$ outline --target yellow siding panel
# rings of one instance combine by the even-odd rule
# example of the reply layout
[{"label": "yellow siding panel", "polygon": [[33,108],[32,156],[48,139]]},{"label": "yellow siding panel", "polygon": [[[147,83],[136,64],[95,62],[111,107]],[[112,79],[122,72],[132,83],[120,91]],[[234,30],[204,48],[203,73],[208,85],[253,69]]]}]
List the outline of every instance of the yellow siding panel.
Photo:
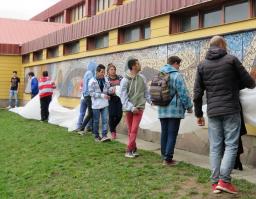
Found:
[{"label": "yellow siding panel", "polygon": [[64,97],[60,97],[59,100],[58,100],[61,105],[65,107],[73,108],[79,105],[80,103],[80,98],[72,98]]}]

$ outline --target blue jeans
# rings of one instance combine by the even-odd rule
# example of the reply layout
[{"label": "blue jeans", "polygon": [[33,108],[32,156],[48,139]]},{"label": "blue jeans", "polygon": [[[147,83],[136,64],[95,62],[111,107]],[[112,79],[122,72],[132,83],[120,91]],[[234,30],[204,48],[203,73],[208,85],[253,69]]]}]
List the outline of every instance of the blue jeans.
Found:
[{"label": "blue jeans", "polygon": [[93,133],[95,136],[95,138],[98,138],[99,136],[99,126],[100,118],[101,116],[102,124],[102,137],[103,137],[107,136],[108,130],[108,107],[104,107],[106,108],[98,109],[93,109]]},{"label": "blue jeans", "polygon": [[179,129],[180,125],[180,118],[162,118],[160,119],[161,125],[161,154],[163,159],[169,161],[173,159],[174,150]]},{"label": "blue jeans", "polygon": [[210,149],[210,161],[212,173],[211,178],[212,184],[216,184],[220,178],[225,182],[231,183],[231,172],[234,167],[235,162],[237,154],[239,140],[241,124],[241,117],[240,113],[236,113],[238,114],[224,115],[226,116],[209,117],[208,131],[209,135]]},{"label": "blue jeans", "polygon": [[15,101],[15,105],[17,108],[18,104],[18,95],[17,90],[10,90],[9,93],[9,106],[12,106],[12,100],[14,97]]},{"label": "blue jeans", "polygon": [[[91,106],[91,103],[88,101],[90,97],[91,96],[87,96],[83,99],[81,99],[80,106],[80,113],[77,125],[77,128],[86,128],[81,126],[83,126],[83,125],[85,114],[87,110],[87,109],[92,108],[88,106]],[[92,120],[90,115],[89,114],[88,112],[88,116],[87,116],[89,121],[88,124],[86,122],[85,127],[87,124],[87,128],[91,128],[92,130]],[[85,129],[80,129],[83,130]]]}]

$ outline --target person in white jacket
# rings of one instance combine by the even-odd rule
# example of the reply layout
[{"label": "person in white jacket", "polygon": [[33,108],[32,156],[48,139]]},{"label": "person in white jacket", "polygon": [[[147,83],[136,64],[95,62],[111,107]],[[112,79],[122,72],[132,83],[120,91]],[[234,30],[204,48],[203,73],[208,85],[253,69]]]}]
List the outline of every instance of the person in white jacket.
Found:
[{"label": "person in white jacket", "polygon": [[[104,142],[110,140],[107,135],[108,131],[108,109],[110,97],[110,94],[113,94],[115,91],[115,89],[110,87],[110,84],[105,76],[105,66],[101,64],[97,66],[96,71],[96,77],[93,77],[89,82],[89,91],[91,98],[92,102],[93,118],[93,133],[95,137],[95,141],[99,142],[100,141]],[[101,115],[102,125],[102,137],[100,137],[99,132],[99,121]]]}]

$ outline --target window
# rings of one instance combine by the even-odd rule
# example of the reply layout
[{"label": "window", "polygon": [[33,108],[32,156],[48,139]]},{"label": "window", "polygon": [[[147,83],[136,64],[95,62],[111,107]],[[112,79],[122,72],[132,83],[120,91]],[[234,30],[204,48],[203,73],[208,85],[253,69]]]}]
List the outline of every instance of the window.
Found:
[{"label": "window", "polygon": [[133,42],[145,39],[149,39],[151,36],[151,34],[150,23],[146,23],[144,24],[143,24],[126,28],[122,29],[119,30],[119,43],[126,43]]},{"label": "window", "polygon": [[70,22],[72,23],[77,21],[83,18],[84,16],[84,4],[81,4],[76,6],[72,8],[71,7],[70,14]]},{"label": "window", "polygon": [[40,50],[33,53],[33,61],[39,61],[43,59],[43,50]]},{"label": "window", "polygon": [[221,10],[218,10],[210,12],[204,14],[203,17],[203,27],[209,27],[219,25],[222,23],[221,14],[222,16],[222,12]]},{"label": "window", "polygon": [[102,35],[93,37],[88,37],[87,40],[87,48],[88,50],[92,50],[96,49],[105,48],[109,46],[109,38],[108,34],[106,34]]},{"label": "window", "polygon": [[68,55],[78,53],[80,49],[79,41],[76,41],[72,42],[64,44],[64,55]]},{"label": "window", "polygon": [[59,56],[59,47],[57,46],[49,48],[47,50],[47,58],[54,58]]},{"label": "window", "polygon": [[196,29],[200,28],[199,27],[199,19],[198,15],[195,15],[191,16],[186,16],[182,17],[181,24],[181,31],[183,32],[190,31]]},{"label": "window", "polygon": [[22,56],[22,63],[24,64],[29,63],[30,59],[30,54],[26,54]]},{"label": "window", "polygon": [[103,11],[104,10],[112,6],[113,4],[113,0],[96,0],[96,4],[97,12]]},{"label": "window", "polygon": [[54,17],[53,16],[50,20],[51,22],[60,23],[64,23],[64,14],[59,14],[61,15],[58,15]]},{"label": "window", "polygon": [[229,23],[237,21],[244,20],[249,18],[249,3],[250,2],[247,1],[237,4],[226,6],[225,7],[225,23]]}]

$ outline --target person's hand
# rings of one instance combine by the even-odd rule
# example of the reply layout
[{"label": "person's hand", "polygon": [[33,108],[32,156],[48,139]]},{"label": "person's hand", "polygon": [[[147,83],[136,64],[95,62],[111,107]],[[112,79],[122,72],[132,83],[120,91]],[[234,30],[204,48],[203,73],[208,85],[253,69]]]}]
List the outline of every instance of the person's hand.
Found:
[{"label": "person's hand", "polygon": [[108,95],[104,95],[104,98],[108,100],[110,100],[110,96]]},{"label": "person's hand", "polygon": [[199,117],[201,118],[197,118],[197,122],[198,126],[205,126],[205,121],[204,117]]},{"label": "person's hand", "polygon": [[191,113],[189,114],[193,113],[193,109],[191,108],[190,107],[187,111],[187,113]]},{"label": "person's hand", "polygon": [[134,108],[132,112],[135,114],[138,114],[139,113],[139,109],[138,108]]}]

